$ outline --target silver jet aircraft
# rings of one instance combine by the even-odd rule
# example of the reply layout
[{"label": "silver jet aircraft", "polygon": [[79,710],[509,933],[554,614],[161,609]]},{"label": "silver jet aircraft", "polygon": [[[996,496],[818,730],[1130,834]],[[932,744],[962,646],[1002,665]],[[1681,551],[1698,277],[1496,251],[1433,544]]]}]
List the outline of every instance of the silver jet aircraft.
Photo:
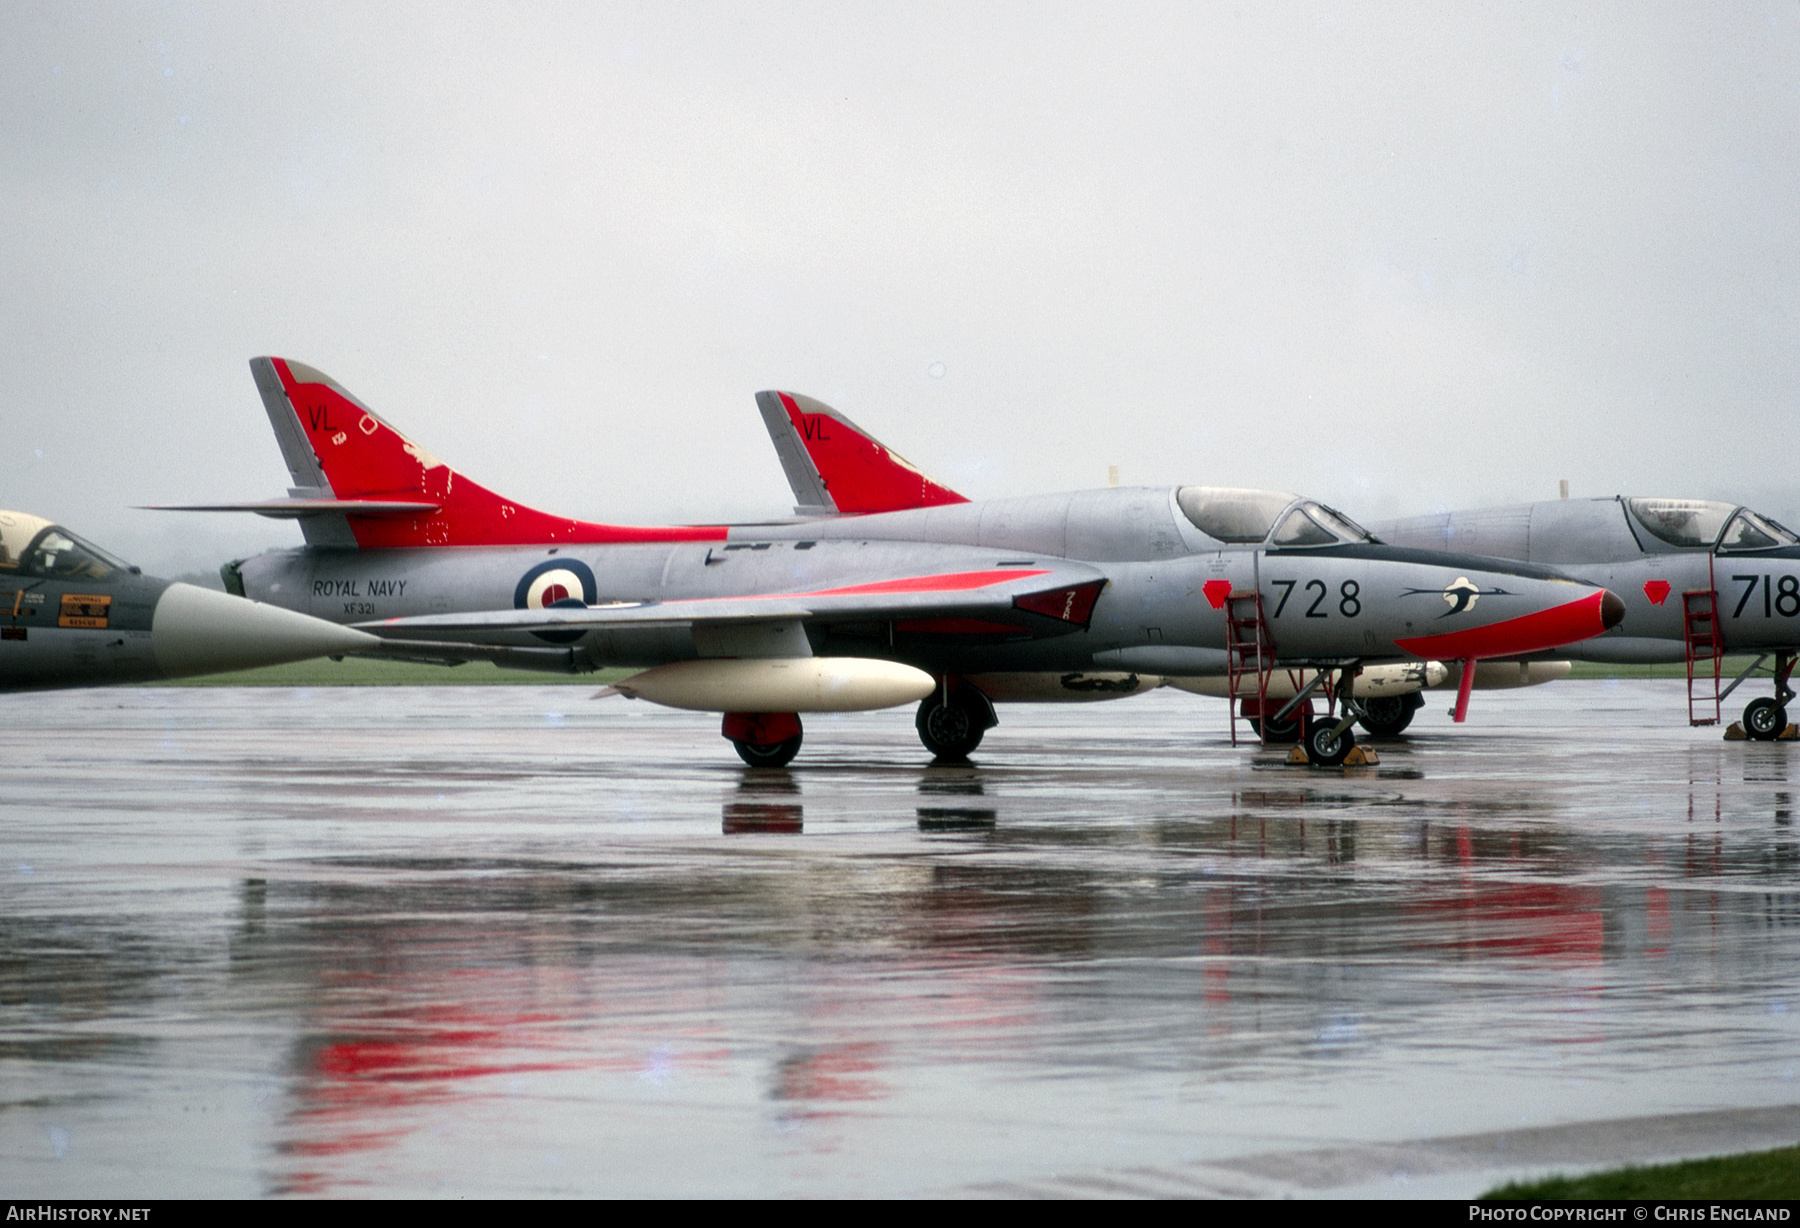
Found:
[{"label": "silver jet aircraft", "polygon": [[[551,516],[505,499],[450,469],[320,372],[289,360],[260,357],[250,365],[294,483],[285,499],[185,509],[250,511],[298,520],[308,544],[227,566],[241,592],[378,634],[385,654],[437,660],[479,659],[569,673],[623,665],[645,670],[617,684],[619,692],[676,707],[724,713],[722,732],[750,765],[782,765],[800,748],[802,712],[881,708],[917,701],[920,739],[937,756],[966,756],[995,722],[991,700],[971,676],[1093,671],[1214,672],[1223,660],[1264,673],[1277,664],[1352,669],[1364,662],[1513,656],[1596,636],[1617,622],[1623,607],[1609,592],[1541,567],[1386,546],[1323,506],[1282,493],[1203,487],[1112,489],[939,505],[910,511],[729,526],[624,527]],[[1307,751],[1319,762],[1341,761],[1353,741],[1347,718],[1311,732]]]},{"label": "silver jet aircraft", "polygon": [[[831,406],[798,394],[765,391],[756,397],[759,410],[793,492],[798,514],[813,516],[862,515],[966,503],[968,498],[936,481]],[[1312,710],[1309,700],[1300,707],[1286,702],[1318,687],[1318,672],[1283,668],[1260,682],[1255,695],[1244,694],[1244,676],[1234,676],[1229,653],[1219,653],[1209,672],[1188,672],[1161,677],[1138,673],[982,674],[970,679],[992,699],[1041,702],[1124,698],[1165,684],[1193,693],[1232,700],[1234,709],[1264,741],[1298,741]],[[1377,736],[1393,737],[1405,730],[1424,701],[1422,690],[1447,684],[1459,689],[1456,719],[1466,710],[1465,675],[1477,691],[1538,685],[1567,675],[1571,667],[1567,661],[1482,660],[1472,673],[1434,661],[1362,665],[1352,681],[1359,725]]]},{"label": "silver jet aircraft", "polygon": [[19,512],[0,511],[0,691],[112,685],[236,670],[369,649],[379,643],[365,633],[275,607],[187,584],[152,578],[49,520]]},{"label": "silver jet aircraft", "polygon": [[[1616,663],[1688,663],[1691,724],[1717,724],[1722,700],[1773,655],[1774,694],[1752,700],[1743,712],[1743,727],[1751,738],[1774,740],[1788,724],[1786,704],[1795,696],[1788,683],[1800,644],[1800,536],[1744,506],[1729,502],[1616,496],[1607,498],[1564,500],[1406,518],[1377,526],[1383,540],[1418,548],[1443,549],[1547,565],[1606,587],[1624,597],[1626,618],[1602,636],[1558,649],[1554,655],[1576,660]],[[1759,659],[1736,680],[1723,687],[1719,661],[1725,653],[1756,653]]]}]

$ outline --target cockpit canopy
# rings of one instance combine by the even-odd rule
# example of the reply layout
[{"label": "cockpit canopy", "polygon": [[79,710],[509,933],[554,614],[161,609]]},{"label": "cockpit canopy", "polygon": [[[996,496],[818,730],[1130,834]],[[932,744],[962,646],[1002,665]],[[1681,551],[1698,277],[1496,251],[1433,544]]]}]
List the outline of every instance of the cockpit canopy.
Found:
[{"label": "cockpit canopy", "polygon": [[0,578],[24,576],[57,579],[103,580],[118,571],[130,570],[128,565],[58,525],[25,513],[0,511]]},{"label": "cockpit canopy", "polygon": [[1237,544],[1268,544],[1281,548],[1303,548],[1375,540],[1362,527],[1328,506],[1283,492],[1189,486],[1177,490],[1177,504],[1196,529],[1217,540]]},{"label": "cockpit canopy", "polygon": [[1635,522],[1655,538],[1676,548],[1707,549],[1716,548],[1722,552],[1749,551],[1800,545],[1800,537],[1777,522],[1734,504],[1712,501],[1647,498],[1629,498],[1624,501]]}]

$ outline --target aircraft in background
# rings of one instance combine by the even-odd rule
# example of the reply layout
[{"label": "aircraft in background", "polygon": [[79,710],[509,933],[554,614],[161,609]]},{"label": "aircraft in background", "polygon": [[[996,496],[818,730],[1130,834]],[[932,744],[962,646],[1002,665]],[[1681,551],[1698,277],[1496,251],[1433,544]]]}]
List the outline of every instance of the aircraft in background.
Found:
[{"label": "aircraft in background", "polygon": [[[1609,592],[1540,567],[1384,546],[1324,506],[1283,493],[1203,487],[1109,489],[972,503],[956,497],[923,509],[730,526],[621,527],[552,516],[503,498],[450,469],[320,372],[289,360],[259,357],[250,364],[294,483],[286,498],[184,510],[236,510],[297,519],[308,545],[228,564],[226,573],[241,592],[379,635],[383,654],[438,660],[482,659],[567,673],[619,665],[645,668],[615,689],[670,706],[723,713],[722,733],[753,766],[787,763],[802,742],[801,713],[920,704],[915,721],[924,745],[939,757],[967,756],[995,721],[991,699],[970,677],[1102,670],[1189,673],[1299,666],[1350,671],[1365,662],[1513,656],[1600,634],[1617,621],[1621,605]],[[1340,762],[1354,742],[1347,719],[1320,723],[1305,741],[1316,762]]]},{"label": "aircraft in background", "polygon": [[187,584],[152,578],[50,520],[20,512],[0,511],[0,691],[115,685],[244,669],[366,649],[378,645],[368,634],[287,610]]},{"label": "aircraft in background", "polygon": [[[812,516],[860,515],[967,503],[966,497],[933,480],[840,412],[810,396],[772,391],[757,394],[758,408],[796,500],[796,514]],[[1295,741],[1304,730],[1304,716],[1289,701],[1317,689],[1317,671],[1284,668],[1266,680],[1258,695],[1244,697],[1223,653],[1207,672],[1163,677],[1118,674],[984,675],[976,683],[995,700],[1044,701],[1127,697],[1164,684],[1196,694],[1234,700],[1256,735],[1266,740]],[[1424,702],[1422,690],[1448,685],[1459,688],[1458,712],[1467,704],[1461,697],[1462,663],[1417,662],[1364,665],[1353,682],[1361,726],[1376,736],[1396,736],[1409,726]],[[1543,684],[1568,675],[1571,666],[1561,661],[1520,662],[1491,660],[1479,662],[1471,676],[1473,689],[1505,689]],[[1478,600],[1472,589],[1457,599],[1466,603]]]},{"label": "aircraft in background", "polygon": [[[1750,738],[1772,741],[1788,726],[1787,704],[1796,694],[1788,685],[1800,645],[1800,535],[1740,504],[1701,500],[1615,496],[1538,503],[1405,518],[1377,526],[1382,540],[1417,548],[1447,548],[1478,555],[1544,564],[1607,587],[1625,599],[1626,621],[1603,636],[1554,651],[1556,658],[1612,663],[1687,663],[1690,724],[1718,724],[1723,700],[1774,656],[1773,695],[1750,700],[1743,713],[1743,727]],[[1758,660],[1725,686],[1720,661],[1726,653],[1756,654]]]}]

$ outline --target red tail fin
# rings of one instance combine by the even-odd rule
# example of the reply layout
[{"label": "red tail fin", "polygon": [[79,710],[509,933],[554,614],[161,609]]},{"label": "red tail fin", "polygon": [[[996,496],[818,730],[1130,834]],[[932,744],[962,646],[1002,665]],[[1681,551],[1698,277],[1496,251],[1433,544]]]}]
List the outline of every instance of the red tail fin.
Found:
[{"label": "red tail fin", "polygon": [[507,500],[461,475],[398,432],[329,377],[303,364],[277,358],[258,358],[251,364],[290,468],[302,488],[321,473],[335,501],[381,501],[435,505],[424,513],[412,508],[376,514],[361,510],[343,512],[350,531],[359,547],[395,547],[702,540],[723,540],[727,532],[723,526],[639,527],[605,525],[550,515]]},{"label": "red tail fin", "polygon": [[758,405],[803,514],[877,513],[969,502],[964,496],[936,482],[833,409],[809,397],[783,392],[758,393]]}]

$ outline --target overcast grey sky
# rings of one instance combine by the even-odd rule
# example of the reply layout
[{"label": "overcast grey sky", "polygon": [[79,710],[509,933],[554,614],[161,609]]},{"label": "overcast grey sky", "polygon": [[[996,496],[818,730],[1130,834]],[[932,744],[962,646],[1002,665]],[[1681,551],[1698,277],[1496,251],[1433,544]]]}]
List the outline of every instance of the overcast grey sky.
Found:
[{"label": "overcast grey sky", "polygon": [[1800,429],[1800,3],[1719,5],[795,4],[257,5],[6,3],[0,16],[0,220],[4,235],[0,504],[54,517],[156,571],[178,571],[300,539],[291,524],[129,510],[132,504],[278,496],[288,481],[245,363],[266,352],[314,364],[468,476],[542,509],[617,523],[784,515],[791,500],[751,399],[758,388],[785,387],[824,399],[972,498],[1099,485],[1113,463],[1126,483],[1262,485],[1317,495],[1362,518],[1554,496],[1560,477],[1578,494],[1657,493],[1749,500],[1782,519],[1800,520],[1792,473]]}]

